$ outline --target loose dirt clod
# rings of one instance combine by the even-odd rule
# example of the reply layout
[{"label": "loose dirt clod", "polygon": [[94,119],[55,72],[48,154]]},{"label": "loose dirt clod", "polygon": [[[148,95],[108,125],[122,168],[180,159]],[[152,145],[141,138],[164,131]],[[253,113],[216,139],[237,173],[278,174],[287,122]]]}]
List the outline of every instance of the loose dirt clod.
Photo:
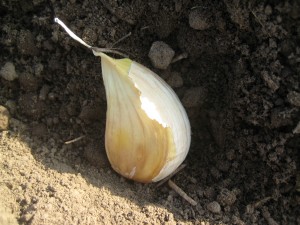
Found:
[{"label": "loose dirt clod", "polygon": [[210,13],[208,12],[203,11],[198,8],[193,10],[192,10],[189,15],[189,24],[193,29],[200,30],[204,30],[210,28],[212,25],[212,20],[210,17]]},{"label": "loose dirt clod", "polygon": [[190,107],[200,106],[204,103],[206,96],[206,90],[202,87],[195,87],[190,89],[189,89],[186,91],[182,100],[182,102],[184,106],[189,108]]},{"label": "loose dirt clod", "polygon": [[294,127],[293,133],[295,134],[299,134],[300,132],[300,120],[295,128]]},{"label": "loose dirt clod", "polygon": [[262,77],[270,89],[274,92],[279,88],[279,85],[278,78],[277,78],[274,76],[270,76],[267,71],[262,71]]},{"label": "loose dirt clod", "polygon": [[0,74],[3,79],[10,81],[12,81],[18,78],[18,74],[16,72],[14,64],[11,62],[7,62],[1,69]]},{"label": "loose dirt clod", "polygon": [[218,202],[222,205],[226,205],[230,206],[234,204],[236,200],[236,196],[234,192],[228,190],[228,189],[225,188],[221,190],[220,193],[217,197]]},{"label": "loose dirt clod", "polygon": [[219,214],[221,211],[221,207],[219,203],[215,201],[211,202],[207,204],[207,209],[213,213]]},{"label": "loose dirt clod", "polygon": [[170,77],[168,78],[167,82],[170,86],[174,88],[178,88],[182,86],[183,84],[183,80],[180,74],[181,73],[176,72],[172,72]]},{"label": "loose dirt clod", "polygon": [[300,93],[299,93],[295,91],[292,91],[288,93],[287,98],[289,102],[293,105],[298,106],[296,107],[300,107]]},{"label": "loose dirt clod", "polygon": [[167,69],[167,68],[172,61],[173,58],[175,54],[174,50],[168,45],[165,43],[161,41],[157,41],[153,43],[151,47],[148,55],[154,67],[160,69]]}]

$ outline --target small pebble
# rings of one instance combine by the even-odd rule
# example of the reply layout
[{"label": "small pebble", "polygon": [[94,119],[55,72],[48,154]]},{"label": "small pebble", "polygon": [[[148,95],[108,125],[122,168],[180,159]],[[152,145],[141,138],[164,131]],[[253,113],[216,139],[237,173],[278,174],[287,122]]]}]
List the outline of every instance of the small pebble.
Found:
[{"label": "small pebble", "polygon": [[271,15],[272,13],[272,7],[269,5],[268,4],[265,8],[265,14],[267,15]]},{"label": "small pebble", "polygon": [[120,20],[115,16],[112,16],[111,21],[115,23],[116,23]]},{"label": "small pebble", "polygon": [[278,78],[274,76],[270,76],[267,71],[262,71],[262,77],[264,80],[267,86],[274,92],[278,89],[279,89],[280,85],[279,87],[279,80]]},{"label": "small pebble", "polygon": [[279,24],[280,23],[282,22],[282,18],[279,14],[276,18],[276,20]]},{"label": "small pebble", "polygon": [[5,107],[0,105],[0,131],[5,130],[7,130],[9,126],[9,122],[10,116],[9,112]]},{"label": "small pebble", "polygon": [[300,120],[295,128],[294,127],[293,133],[295,134],[299,134],[300,132]]},{"label": "small pebble", "polygon": [[175,54],[174,50],[168,45],[165,43],[161,41],[157,41],[153,43],[150,49],[148,56],[150,59],[154,67],[160,69],[167,69],[167,68],[170,64]]},{"label": "small pebble", "polygon": [[186,107],[193,107],[202,105],[204,103],[207,93],[205,89],[201,87],[193,87],[195,88],[191,88],[186,91],[182,100],[182,104]]},{"label": "small pebble", "polygon": [[52,101],[56,100],[57,96],[54,92],[50,92],[48,95],[48,99]]},{"label": "small pebble", "polygon": [[103,113],[104,112],[103,107],[96,105],[86,105],[82,107],[79,117],[81,119],[86,123],[91,123],[89,122],[100,120],[101,117],[104,116]]},{"label": "small pebble", "polygon": [[95,31],[94,30],[94,29],[89,28],[85,28],[83,32],[82,39],[86,42],[90,44],[94,44],[97,40],[97,35]]},{"label": "small pebble", "polygon": [[299,93],[295,91],[292,91],[288,93],[287,98],[290,103],[295,106],[300,107],[300,93]]},{"label": "small pebble", "polygon": [[215,196],[215,191],[213,187],[209,187],[205,189],[203,193],[205,197],[209,199],[213,199]]},{"label": "small pebble", "polygon": [[234,204],[236,200],[236,196],[235,193],[225,188],[223,188],[220,192],[220,193],[217,197],[218,202],[220,202],[220,204],[224,206],[226,205],[230,206]]},{"label": "small pebble", "polygon": [[211,202],[207,205],[207,208],[210,212],[218,214],[221,212],[221,207],[219,203],[215,201]]},{"label": "small pebble", "polygon": [[40,77],[44,69],[44,66],[40,63],[39,63],[35,65],[34,70],[35,76]]},{"label": "small pebble", "polygon": [[50,87],[47,85],[43,85],[43,86],[40,91],[39,95],[39,99],[45,101],[50,90]]},{"label": "small pebble", "polygon": [[167,82],[170,86],[174,88],[178,88],[182,86],[183,84],[183,80],[181,76],[180,77],[180,73],[176,72],[173,72],[167,81]]},{"label": "small pebble", "polygon": [[190,27],[196,30],[205,30],[211,27],[211,23],[212,24],[210,20],[211,20],[208,14],[208,13],[203,12],[198,9],[195,9],[191,11],[189,15],[189,23]]},{"label": "small pebble", "polygon": [[12,81],[18,78],[18,74],[16,72],[14,64],[11,62],[7,62],[1,69],[0,74],[2,78],[8,81]]}]

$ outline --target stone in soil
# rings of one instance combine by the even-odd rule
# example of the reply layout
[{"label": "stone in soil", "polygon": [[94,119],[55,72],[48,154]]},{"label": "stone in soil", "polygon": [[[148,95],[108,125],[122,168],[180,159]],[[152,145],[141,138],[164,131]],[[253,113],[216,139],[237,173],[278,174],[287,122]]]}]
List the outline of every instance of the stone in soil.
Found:
[{"label": "stone in soil", "polygon": [[221,207],[219,203],[215,201],[208,203],[207,208],[210,212],[217,214],[219,214],[221,211]]},{"label": "stone in soil", "polygon": [[168,45],[165,43],[161,41],[157,41],[153,43],[151,47],[148,55],[154,67],[160,69],[167,69],[167,68],[171,62],[175,54],[174,50]]},{"label": "stone in soil", "polygon": [[195,87],[188,89],[184,95],[182,102],[184,106],[189,108],[190,107],[201,106],[204,102],[207,94],[205,89],[201,87]]},{"label": "stone in soil", "polygon": [[18,74],[16,72],[14,64],[11,62],[7,62],[1,69],[0,74],[2,78],[8,81],[12,81],[18,78]]},{"label": "stone in soil", "polygon": [[191,11],[189,15],[189,23],[190,27],[196,30],[205,30],[211,27],[212,23],[208,13],[202,12],[202,11],[198,9],[195,9]]}]

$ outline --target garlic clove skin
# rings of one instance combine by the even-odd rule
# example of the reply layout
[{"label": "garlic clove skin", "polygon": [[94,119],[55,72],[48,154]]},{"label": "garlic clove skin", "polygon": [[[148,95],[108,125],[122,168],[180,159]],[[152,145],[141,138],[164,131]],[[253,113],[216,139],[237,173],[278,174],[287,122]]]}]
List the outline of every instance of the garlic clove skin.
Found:
[{"label": "garlic clove skin", "polygon": [[102,53],[97,53],[102,59],[102,71],[107,100],[107,111],[105,141],[105,145],[108,158],[114,170],[120,174],[130,179],[144,183],[155,182],[164,178],[174,171],[184,160],[188,152],[191,139],[191,134],[189,121],[186,113],[180,101],[174,91],[157,75],[142,65],[129,59],[124,59],[116,60]]}]

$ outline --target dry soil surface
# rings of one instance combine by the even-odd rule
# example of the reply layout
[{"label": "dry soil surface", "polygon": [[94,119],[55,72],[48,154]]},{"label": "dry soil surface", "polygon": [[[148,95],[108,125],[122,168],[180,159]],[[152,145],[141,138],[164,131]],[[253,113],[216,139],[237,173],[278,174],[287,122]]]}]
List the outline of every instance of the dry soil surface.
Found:
[{"label": "dry soil surface", "polygon": [[[0,0],[0,75],[0,224],[262,224],[300,224],[300,152],[300,4],[298,0],[282,1],[260,1],[224,0],[220,1],[188,0],[145,1],[103,0],[32,0],[18,1]],[[188,166],[171,179],[198,203],[192,206],[166,185],[157,188],[155,184],[141,184],[122,178],[111,169],[106,157],[104,144],[106,101],[101,72],[100,59],[70,38],[53,20],[56,15],[89,44],[100,47],[116,47],[127,53],[132,59],[143,64],[158,74],[172,86],[186,108],[192,126],[192,142],[189,154],[184,163]],[[164,70],[152,64],[148,56],[152,42],[162,41],[172,48],[178,61],[172,63],[164,62]],[[65,143],[80,137],[75,143]]]}]

